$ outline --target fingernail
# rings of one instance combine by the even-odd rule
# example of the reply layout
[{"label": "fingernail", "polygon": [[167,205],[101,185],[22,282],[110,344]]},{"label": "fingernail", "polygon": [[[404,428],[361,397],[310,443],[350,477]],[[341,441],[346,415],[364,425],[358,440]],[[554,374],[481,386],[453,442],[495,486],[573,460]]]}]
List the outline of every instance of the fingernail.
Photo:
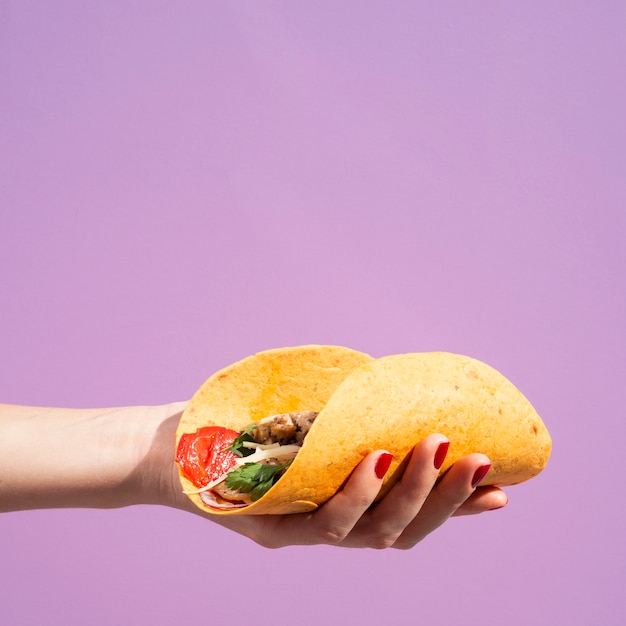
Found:
[{"label": "fingernail", "polygon": [[392,460],[393,459],[393,455],[389,453],[383,453],[379,458],[376,463],[375,468],[375,473],[378,479],[383,479],[389,468]]},{"label": "fingernail", "polygon": [[484,479],[491,467],[491,463],[487,464],[479,467],[475,472],[472,480],[471,487],[474,488]]},{"label": "fingernail", "polygon": [[434,459],[434,466],[438,471],[441,467],[446,457],[449,448],[450,442],[446,441],[440,443],[437,449]]}]

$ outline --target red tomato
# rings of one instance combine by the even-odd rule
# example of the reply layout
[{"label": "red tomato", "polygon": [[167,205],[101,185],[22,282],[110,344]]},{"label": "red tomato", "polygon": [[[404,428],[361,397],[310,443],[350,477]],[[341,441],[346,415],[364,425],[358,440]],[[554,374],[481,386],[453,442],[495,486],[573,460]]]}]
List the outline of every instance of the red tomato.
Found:
[{"label": "red tomato", "polygon": [[237,456],[226,448],[231,445],[235,438],[239,436],[239,432],[221,427],[204,427],[199,429],[194,433],[186,433],[182,435],[177,450],[176,459],[186,477],[197,487],[202,487],[221,476],[234,466]]}]

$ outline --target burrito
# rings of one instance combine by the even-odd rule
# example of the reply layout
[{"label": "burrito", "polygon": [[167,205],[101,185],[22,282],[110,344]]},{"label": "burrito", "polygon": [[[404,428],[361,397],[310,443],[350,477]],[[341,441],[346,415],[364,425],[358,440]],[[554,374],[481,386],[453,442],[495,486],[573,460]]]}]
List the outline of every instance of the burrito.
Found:
[{"label": "burrito", "polygon": [[338,491],[362,459],[373,450],[386,449],[394,456],[377,498],[381,499],[401,476],[414,446],[427,435],[438,431],[452,441],[442,472],[463,456],[477,451],[488,455],[493,465],[481,485],[511,486],[536,476],[546,466],[552,446],[548,431],[531,404],[513,384],[493,368],[473,358],[445,352],[411,353],[376,358],[345,347],[309,345],[264,351],[237,362],[217,372],[202,385],[186,407],[178,424],[176,457],[182,489],[199,508],[214,515],[299,513],[315,510]]}]

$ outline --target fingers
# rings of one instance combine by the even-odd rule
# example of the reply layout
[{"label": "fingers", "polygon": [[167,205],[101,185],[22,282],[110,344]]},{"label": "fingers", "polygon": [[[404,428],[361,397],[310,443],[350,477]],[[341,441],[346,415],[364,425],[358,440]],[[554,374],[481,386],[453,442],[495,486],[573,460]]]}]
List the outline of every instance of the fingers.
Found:
[{"label": "fingers", "polygon": [[445,458],[450,443],[445,436],[437,434],[425,438],[414,449],[408,464],[401,479],[371,513],[367,526],[359,529],[360,533],[359,540],[364,541],[371,547],[382,548],[393,546],[406,529],[418,515],[429,497],[439,475],[439,470]]},{"label": "fingers", "polygon": [[332,544],[338,544],[344,541],[366,513],[374,501],[382,485],[382,480],[387,471],[392,460],[392,455],[384,451],[378,451],[368,455],[358,466],[344,487],[315,514],[315,531],[317,542]]},{"label": "fingers", "polygon": [[490,468],[489,458],[481,454],[472,454],[459,460],[441,478],[438,471],[445,458],[449,442],[443,435],[431,435],[416,446],[401,479],[376,506],[372,507],[382,485],[382,479],[391,461],[389,453],[379,450],[368,455],[355,470],[343,488],[316,512],[308,514],[228,517],[220,523],[251,538],[265,547],[274,548],[290,545],[332,544],[347,547],[393,548],[407,549],[412,547],[454,515],[466,515],[479,513],[506,505],[506,494],[496,487],[477,488]]},{"label": "fingers", "polygon": [[508,502],[508,498],[505,492],[496,487],[488,486],[490,487],[478,487],[474,492],[457,510],[453,516],[473,515],[502,508],[506,506]]},{"label": "fingers", "polygon": [[[471,454],[461,459],[454,464],[433,489],[416,517],[405,529],[393,546],[402,549],[407,549],[412,547],[437,528],[458,511],[475,492],[478,485],[485,477],[491,465],[489,459],[483,454]],[[485,500],[481,503],[482,496],[475,499],[473,503],[467,506],[467,512],[482,512]],[[487,497],[486,502],[490,501],[491,496],[486,492]],[[498,496],[497,501],[501,502]]]},{"label": "fingers", "polygon": [[402,549],[410,549],[453,515],[474,514],[506,505],[506,495],[496,487],[476,488],[490,468],[489,458],[481,454],[472,454],[457,461],[439,481],[439,468],[443,462],[450,442],[442,435],[436,434],[426,438],[416,446],[401,479],[375,508],[371,507],[382,485],[382,478],[391,460],[387,452],[379,451],[370,454],[356,469],[342,490],[314,514],[290,516],[280,521],[281,545],[324,543],[346,547],[366,547],[379,549],[391,547]]}]

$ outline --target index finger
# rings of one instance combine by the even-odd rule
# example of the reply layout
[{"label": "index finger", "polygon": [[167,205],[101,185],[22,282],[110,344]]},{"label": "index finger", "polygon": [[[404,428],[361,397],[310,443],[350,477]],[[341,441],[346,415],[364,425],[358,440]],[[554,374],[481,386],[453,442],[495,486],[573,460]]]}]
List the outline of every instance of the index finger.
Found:
[{"label": "index finger", "polygon": [[393,458],[391,454],[385,451],[377,451],[368,455],[355,470],[344,487],[314,514],[316,527],[315,532],[318,540],[316,543],[338,544],[346,538],[373,503],[381,488],[383,479]]}]

